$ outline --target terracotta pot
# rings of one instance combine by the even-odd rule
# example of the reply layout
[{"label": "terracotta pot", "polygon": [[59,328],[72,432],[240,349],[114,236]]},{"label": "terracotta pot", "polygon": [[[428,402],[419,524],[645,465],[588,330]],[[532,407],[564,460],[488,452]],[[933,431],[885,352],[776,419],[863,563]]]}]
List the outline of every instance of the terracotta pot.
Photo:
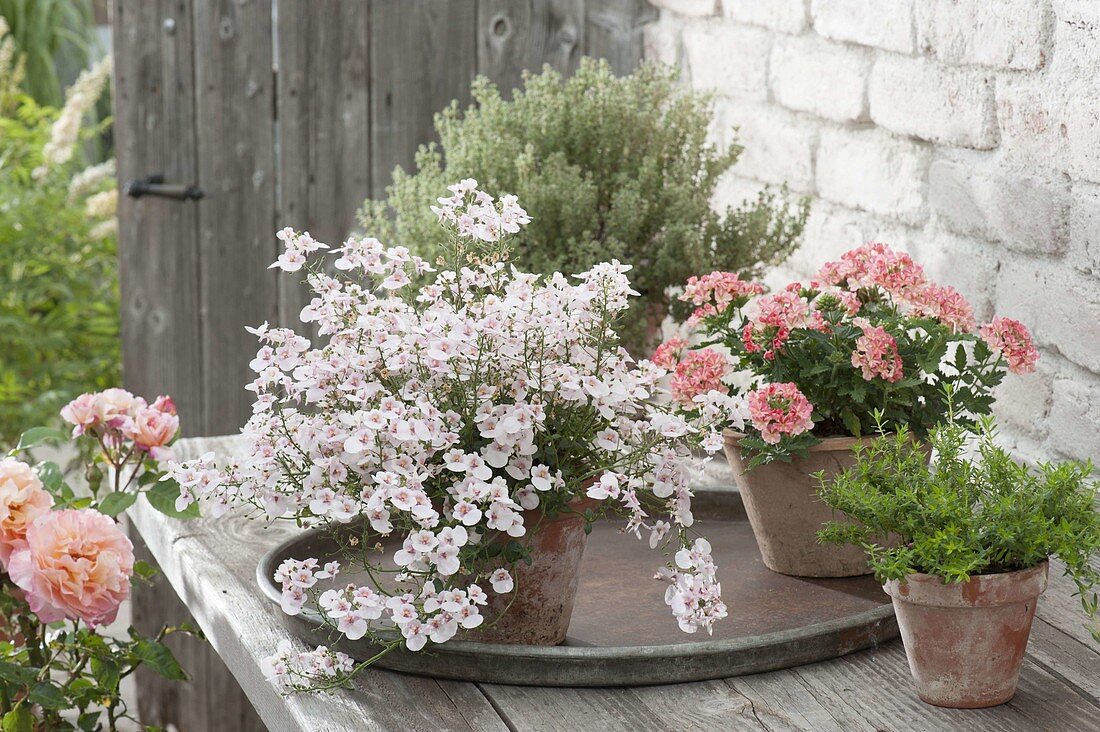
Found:
[{"label": "terracotta pot", "polygon": [[[486,619],[485,625],[465,634],[464,638],[485,642],[533,645],[557,645],[564,641],[570,622],[579,580],[579,570],[587,540],[584,530],[584,512],[599,503],[594,499],[576,498],[568,504],[568,509],[552,519],[545,517],[539,509],[522,512],[524,524],[528,528],[540,526],[534,536],[521,538],[529,541],[532,564],[520,562],[510,569],[515,582],[513,593],[498,594],[485,586],[490,602],[481,610]],[[503,536],[500,541],[510,541],[511,537]]]},{"label": "terracotta pot", "polygon": [[845,577],[869,574],[870,570],[864,550],[856,546],[824,544],[818,543],[816,534],[825,522],[848,520],[843,513],[830,508],[817,495],[818,483],[812,474],[823,470],[828,477],[843,471],[855,463],[853,448],[860,443],[869,443],[872,438],[827,438],[810,449],[808,458],[795,457],[791,462],[773,462],[746,472],[747,459],[742,459],[740,444],[744,434],[728,431],[725,435],[725,451],[765,565],[772,570],[786,575],[808,577]]},{"label": "terracotta pot", "polygon": [[1015,572],[974,576],[966,583],[944,585],[940,577],[924,574],[909,575],[904,582],[888,581],[883,588],[892,598],[908,661],[921,699],[936,706],[958,708],[982,708],[1006,703],[1014,695],[1039,596],[1047,586],[1048,564],[1044,562],[1031,568]]}]

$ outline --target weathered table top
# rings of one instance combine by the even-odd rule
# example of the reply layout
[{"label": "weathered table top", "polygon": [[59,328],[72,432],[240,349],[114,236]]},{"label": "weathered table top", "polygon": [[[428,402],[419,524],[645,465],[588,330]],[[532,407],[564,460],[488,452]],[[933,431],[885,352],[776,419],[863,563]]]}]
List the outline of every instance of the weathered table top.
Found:
[{"label": "weathered table top", "polygon": [[[1089,636],[1070,582],[1052,565],[1050,586],[1040,603],[1016,698],[1002,707],[973,711],[942,710],[921,703],[914,694],[901,641],[831,661],[766,674],[671,686],[593,689],[539,688],[437,680],[370,669],[360,676],[354,689],[325,695],[280,696],[264,679],[258,664],[288,634],[279,621],[279,610],[260,594],[254,582],[256,563],[265,550],[298,530],[290,526],[263,527],[257,522],[233,519],[178,522],[149,509],[142,501],[131,510],[131,518],[167,577],[271,730],[335,731],[340,730],[684,730],[957,730],[1100,730],[1100,647]],[[218,439],[202,440],[206,449],[217,449]]]}]

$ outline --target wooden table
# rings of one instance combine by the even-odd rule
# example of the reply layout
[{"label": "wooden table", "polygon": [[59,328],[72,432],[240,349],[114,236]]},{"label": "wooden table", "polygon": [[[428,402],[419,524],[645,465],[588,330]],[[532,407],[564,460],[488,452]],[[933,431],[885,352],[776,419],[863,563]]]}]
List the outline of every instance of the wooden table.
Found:
[{"label": "wooden table", "polygon": [[683,730],[930,730],[1005,730],[1100,731],[1100,646],[1090,638],[1071,585],[1052,564],[1050,587],[1040,602],[1017,695],[1010,703],[996,708],[972,711],[941,710],[921,703],[914,693],[901,641],[827,662],[764,674],[697,683],[654,687],[583,689],[524,687],[437,680],[371,669],[360,676],[354,689],[325,695],[280,696],[264,679],[258,664],[288,634],[279,621],[279,610],[261,595],[255,583],[255,568],[263,551],[298,531],[290,526],[263,527],[259,523],[230,518],[182,523],[165,517],[140,502],[131,511],[132,521],[171,583],[270,730],[336,731],[341,730]]}]

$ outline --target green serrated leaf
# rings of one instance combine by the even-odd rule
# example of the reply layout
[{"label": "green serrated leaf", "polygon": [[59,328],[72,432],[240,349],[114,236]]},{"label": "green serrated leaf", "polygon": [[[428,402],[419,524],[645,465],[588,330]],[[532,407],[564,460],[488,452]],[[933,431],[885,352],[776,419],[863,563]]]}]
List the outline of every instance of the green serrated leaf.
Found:
[{"label": "green serrated leaf", "polygon": [[78,719],[77,724],[78,728],[83,732],[92,732],[98,728],[99,720],[102,713],[99,711],[92,711],[81,714]]},{"label": "green serrated leaf", "polygon": [[52,493],[59,492],[64,482],[62,472],[57,463],[50,461],[44,461],[39,463],[35,467],[35,471],[39,478],[47,489]]},{"label": "green serrated leaf", "polygon": [[29,708],[23,704],[18,704],[15,708],[5,714],[2,720],[2,728],[3,732],[33,732],[34,728],[34,718]]},{"label": "green serrated leaf", "polygon": [[33,703],[42,706],[43,708],[56,710],[65,708],[69,706],[69,702],[59,687],[50,681],[40,681],[33,686],[29,692],[28,699]]},{"label": "green serrated leaf", "polygon": [[58,429],[45,427],[34,427],[23,432],[14,451],[22,451],[48,443],[56,444],[68,441],[71,438],[69,433]]},{"label": "green serrated leaf", "polygon": [[137,560],[134,565],[134,572],[140,577],[147,580],[159,574],[159,570],[154,566],[142,560]]},{"label": "green serrated leaf", "polygon": [[157,481],[145,494],[147,499],[153,508],[170,517],[185,520],[200,517],[198,505],[194,502],[181,512],[176,510],[175,503],[180,494],[180,488],[177,482],[173,480]]},{"label": "green serrated leaf", "polygon": [[187,680],[188,677],[168,647],[163,643],[148,639],[140,639],[135,644],[132,650],[134,656],[162,676],[171,680]]},{"label": "green serrated leaf", "polygon": [[37,677],[35,670],[17,664],[4,661],[0,661],[0,679],[19,685],[28,685],[34,682]]},{"label": "green serrated leaf", "polygon": [[138,494],[130,492],[113,492],[108,494],[101,500],[96,508],[99,512],[112,517],[115,517],[127,510],[137,500]]},{"label": "green serrated leaf", "polygon": [[93,657],[90,665],[93,676],[103,691],[108,694],[113,694],[117,693],[120,679],[120,670],[118,665],[114,660],[103,658]]}]

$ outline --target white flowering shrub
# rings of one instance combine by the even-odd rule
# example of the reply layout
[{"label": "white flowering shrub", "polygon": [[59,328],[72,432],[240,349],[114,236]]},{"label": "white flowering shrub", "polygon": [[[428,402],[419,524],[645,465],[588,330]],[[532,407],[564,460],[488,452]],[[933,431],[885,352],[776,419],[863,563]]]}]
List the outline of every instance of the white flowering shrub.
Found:
[{"label": "white flowering shrub", "polygon": [[[465,179],[433,208],[450,242],[436,269],[402,247],[386,247],[374,238],[350,239],[336,251],[333,278],[311,257],[327,246],[291,229],[279,233],[287,248],[272,267],[306,272],[315,295],[300,317],[315,325],[323,346],[287,330],[262,326],[253,330],[263,344],[253,362],[254,415],[243,430],[252,448],[248,456],[218,467],[212,455],[169,468],[181,488],[179,509],[198,499],[215,515],[240,506],[255,516],[337,526],[362,521],[343,557],[327,564],[308,557],[286,561],[276,574],[287,614],[315,607],[332,629],[351,639],[367,637],[389,649],[401,644],[414,651],[483,624],[488,593],[521,592],[508,568],[524,559],[532,532],[522,512],[537,509],[549,517],[576,510],[577,499],[595,499],[597,508],[584,511],[589,523],[607,514],[624,515],[628,530],[675,555],[657,574],[669,582],[666,599],[683,630],[707,629],[726,614],[707,541],[687,536],[693,520],[686,462],[693,447],[717,450],[722,441],[712,426],[740,419],[741,402],[715,392],[701,399],[695,424],[650,400],[666,371],[647,361],[635,362],[619,344],[615,328],[634,294],[626,275],[630,267],[613,260],[570,278],[558,273],[546,278],[517,271],[508,264],[508,239],[531,220],[512,195],[496,200]],[[289,690],[342,683],[356,668],[334,650],[299,658],[284,650],[268,664],[274,678]],[[350,566],[388,580],[363,586],[331,581]],[[399,549],[389,558],[379,542],[393,536]]]}]

